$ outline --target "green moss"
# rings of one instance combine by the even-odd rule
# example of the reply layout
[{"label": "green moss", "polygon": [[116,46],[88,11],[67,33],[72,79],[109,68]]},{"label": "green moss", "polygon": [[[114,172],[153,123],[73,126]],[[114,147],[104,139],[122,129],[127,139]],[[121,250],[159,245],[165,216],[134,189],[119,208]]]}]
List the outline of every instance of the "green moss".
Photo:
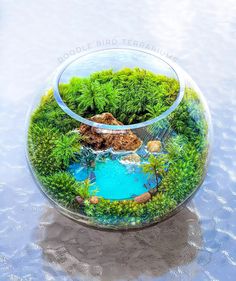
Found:
[{"label": "green moss", "polygon": [[[82,182],[80,182],[79,188],[77,190],[77,194],[84,199],[88,199],[90,196],[90,190],[89,192],[90,186],[91,184],[89,179],[87,179]],[[97,191],[94,191],[94,195],[96,192]]]},{"label": "green moss", "polygon": [[185,92],[184,97],[177,109],[168,117],[172,129],[177,133],[176,137],[172,138],[167,142],[166,147],[169,157],[169,164],[168,171],[162,181],[159,190],[163,192],[170,198],[174,199],[178,204],[187,198],[196,187],[200,184],[204,174],[205,166],[208,150],[207,136],[208,130],[208,126],[204,115],[204,111],[197,95],[192,89],[187,88]]},{"label": "green moss", "polygon": [[66,172],[57,172],[52,175],[48,176],[43,176],[39,177],[40,180],[43,185],[46,189],[49,195],[51,195],[54,200],[63,205],[70,207],[74,205],[76,196],[80,196],[85,199],[90,197],[89,196],[89,191],[90,181],[88,180],[81,182],[76,181],[75,179],[70,173]]},{"label": "green moss", "polygon": [[79,195],[78,192],[79,187],[80,189],[80,184],[76,181],[72,175],[66,172],[57,172],[50,176],[40,177],[40,179],[43,185],[54,200],[67,206],[68,205],[72,203],[75,198],[75,196]]},{"label": "green moss", "polygon": [[176,202],[174,199],[163,193],[158,193],[160,194],[155,195],[150,202],[146,203],[146,211],[152,219],[157,217],[161,217],[165,216],[168,212],[172,211],[176,206]]},{"label": "green moss", "polygon": [[78,121],[75,120],[68,116],[58,105],[53,95],[53,91],[49,90],[42,98],[40,104],[37,109],[36,109],[32,115],[31,120],[31,124],[39,124],[43,127],[48,127],[56,129],[61,133],[66,133],[71,130],[75,129],[79,124]]},{"label": "green moss", "polygon": [[183,99],[180,104],[175,111],[172,112],[168,118],[171,128],[178,134],[187,138],[189,142],[194,143],[195,147],[200,150],[204,149],[206,138],[207,133],[207,129],[208,129],[204,114],[204,110],[198,96],[196,92],[189,88],[186,88],[185,93]]},{"label": "green moss", "polygon": [[157,156],[155,156],[152,154],[151,154],[148,159],[148,163],[143,164],[142,167],[144,173],[147,173],[151,175],[154,175],[156,179],[156,184],[158,184],[158,177],[160,176],[163,178],[166,173],[166,172],[165,168],[168,162],[168,154],[161,154]]},{"label": "green moss", "polygon": [[100,113],[107,112],[111,112],[117,119],[125,124],[130,124],[140,122],[157,116],[166,110],[175,101],[179,88],[179,84],[175,79],[160,75],[153,74],[152,72],[142,69],[136,68],[132,69],[126,68],[116,72],[110,70],[106,70],[94,73],[87,78],[72,78],[68,84],[62,84],[60,87],[60,92],[65,103],[73,110],[77,113],[87,118]]},{"label": "green moss", "polygon": [[132,200],[117,201],[113,201],[101,199],[98,204],[94,205],[87,201],[85,203],[85,208],[84,210],[87,215],[97,220],[101,223],[109,223],[113,224],[118,221],[121,224],[125,222],[129,224],[130,222],[137,223],[146,223],[155,219],[162,217],[175,208],[176,204],[175,200],[170,198],[164,194],[159,193],[154,197],[149,202],[140,204]]},{"label": "green moss", "polygon": [[182,152],[177,156],[172,159],[172,162],[169,167],[168,172],[163,179],[159,188],[163,192],[169,197],[174,199],[178,203],[182,202],[195,188],[201,181],[204,171],[204,165],[206,158],[206,153],[199,153],[194,145],[190,143],[184,145]]},{"label": "green moss", "polygon": [[37,174],[43,176],[49,175],[59,171],[65,170],[69,165],[70,161],[76,159],[74,154],[80,150],[80,144],[79,142],[81,138],[79,134],[75,133],[64,135],[55,128],[50,126],[49,124],[47,128],[43,122],[36,123],[32,121],[31,122],[29,129],[28,139],[29,153],[30,160]]},{"label": "green moss", "polygon": [[52,152],[52,156],[55,160],[60,166],[61,167],[65,169],[69,166],[71,160],[76,161],[76,159],[75,154],[79,152],[81,147],[80,142],[78,142],[82,139],[78,133],[71,133],[66,135],[62,135],[55,140],[55,145]]},{"label": "green moss", "polygon": [[36,173],[43,176],[51,174],[60,171],[60,167],[52,153],[55,146],[55,142],[59,136],[59,132],[55,129],[50,127],[43,127],[34,123],[32,123],[29,129],[28,143],[29,149],[29,154],[30,160]]}]

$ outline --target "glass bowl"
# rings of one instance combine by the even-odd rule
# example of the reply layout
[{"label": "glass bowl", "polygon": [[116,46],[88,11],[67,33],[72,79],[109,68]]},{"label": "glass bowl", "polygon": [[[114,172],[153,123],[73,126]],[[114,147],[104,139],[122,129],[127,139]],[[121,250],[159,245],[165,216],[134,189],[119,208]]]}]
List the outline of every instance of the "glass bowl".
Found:
[{"label": "glass bowl", "polygon": [[209,160],[211,136],[211,124],[208,108],[200,90],[189,76],[173,62],[153,52],[125,47],[99,50],[74,57],[63,64],[56,72],[53,80],[34,105],[29,118],[27,138],[27,156],[33,174],[42,191],[56,208],[63,214],[80,223],[99,228],[116,230],[141,228],[161,221],[176,213],[193,195],[203,182]]}]

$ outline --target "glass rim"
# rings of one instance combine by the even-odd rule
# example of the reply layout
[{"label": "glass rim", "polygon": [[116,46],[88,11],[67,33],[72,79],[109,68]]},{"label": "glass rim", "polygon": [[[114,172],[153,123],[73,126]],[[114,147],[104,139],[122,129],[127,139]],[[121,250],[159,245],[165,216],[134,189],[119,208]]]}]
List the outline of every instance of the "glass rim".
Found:
[{"label": "glass rim", "polygon": [[[66,60],[59,68],[54,77],[53,87],[53,91],[55,99],[57,103],[64,112],[71,117],[76,120],[83,124],[85,124],[89,126],[106,130],[124,130],[137,129],[145,127],[153,124],[165,118],[175,110],[180,103],[184,95],[185,86],[185,82],[183,72],[181,68],[177,64],[171,60],[159,54],[149,50],[147,51],[142,49],[125,46],[126,47],[115,47],[100,49],[88,52],[84,54],[80,55],[73,56],[72,58]],[[141,52],[150,55],[154,56],[156,58],[161,60],[169,66],[173,71],[176,75],[179,83],[179,89],[178,96],[170,107],[165,111],[159,115],[154,118],[141,122],[133,124],[127,125],[112,125],[99,123],[95,122],[83,117],[75,112],[69,108],[63,100],[60,94],[59,86],[59,82],[64,71],[73,63],[83,57],[96,53],[107,51],[111,50],[131,50]]]}]

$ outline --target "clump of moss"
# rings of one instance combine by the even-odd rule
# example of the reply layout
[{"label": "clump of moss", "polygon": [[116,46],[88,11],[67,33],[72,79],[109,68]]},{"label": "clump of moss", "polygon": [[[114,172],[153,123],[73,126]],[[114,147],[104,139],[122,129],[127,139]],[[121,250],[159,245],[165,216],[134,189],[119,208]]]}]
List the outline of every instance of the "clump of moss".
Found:
[{"label": "clump of moss", "polygon": [[[100,198],[98,204],[91,204],[89,190],[90,181],[77,182],[71,174],[66,171],[68,167],[73,161],[93,162],[94,158],[89,151],[83,149],[80,154],[80,148],[81,136],[73,130],[80,126],[79,122],[68,116],[58,105],[53,96],[53,91],[49,90],[42,98],[39,107],[32,113],[28,136],[29,158],[36,173],[47,192],[52,198],[62,205],[83,213],[102,224],[117,224],[122,225],[146,223],[164,216],[189,196],[196,186],[200,183],[204,173],[204,167],[208,149],[207,136],[208,130],[203,108],[195,91],[187,87],[183,99],[178,107],[164,120],[147,128],[149,134],[156,137],[158,131],[167,128],[174,133],[169,135],[164,148],[167,153],[157,156],[153,156],[146,168],[146,172],[161,175],[162,179],[158,187],[158,193],[152,196],[149,202],[140,204],[132,200],[112,201]],[[130,124],[145,121],[162,113],[175,101],[179,88],[178,82],[174,79],[159,75],[137,68],[132,69],[126,68],[119,71],[106,70],[94,73],[87,78],[73,77],[68,84],[60,84],[60,90],[63,100],[72,110],[85,117],[89,117],[106,111],[112,113],[117,119],[125,124]],[[83,207],[75,203],[75,198],[78,194],[85,200]]]},{"label": "clump of moss", "polygon": [[76,77],[72,78],[68,84],[60,84],[60,93],[65,103],[73,110],[80,115],[87,118],[104,112],[111,112],[117,119],[125,124],[129,124],[141,122],[158,116],[170,107],[176,99],[179,89],[179,83],[174,79],[161,75],[157,75],[149,71],[138,68],[131,69],[125,68],[116,72],[112,70],[106,70],[94,73],[86,78],[80,78]]},{"label": "clump of moss", "polygon": [[66,169],[69,165],[71,161],[76,161],[76,157],[75,154],[79,152],[81,147],[80,142],[83,138],[77,133],[69,133],[71,134],[62,135],[58,137],[55,141],[53,150],[51,155],[60,166],[62,169]]},{"label": "clump of moss", "polygon": [[49,124],[47,128],[44,123],[37,123],[31,122],[28,138],[29,152],[30,159],[37,173],[38,174],[43,176],[50,175],[56,172],[66,170],[69,165],[71,160],[76,160],[75,156],[75,152],[79,152],[81,146],[79,142],[81,140],[81,136],[77,133],[70,133],[65,135],[59,132],[60,131]]},{"label": "clump of moss", "polygon": [[49,176],[41,176],[39,177],[40,181],[46,189],[48,194],[56,201],[69,208],[75,205],[75,200],[76,196],[80,196],[81,198],[85,199],[89,198],[90,194],[89,189],[90,184],[90,180],[88,179],[84,181],[80,182],[76,181],[74,177],[68,172],[61,171],[53,174]]},{"label": "clump of moss", "polygon": [[67,115],[58,105],[55,99],[54,98],[52,89],[51,89],[43,96],[38,107],[34,112],[31,117],[31,125],[33,126],[37,124],[38,126],[48,128],[48,127],[56,129],[61,133],[65,134],[79,125],[77,121]]},{"label": "clump of moss", "polygon": [[55,146],[55,142],[59,136],[59,132],[55,128],[47,127],[43,127],[36,123],[32,122],[29,129],[28,142],[29,150],[29,154],[30,160],[37,174],[43,176],[52,174],[56,172],[60,171],[60,165],[56,161],[52,153]]},{"label": "clump of moss", "polygon": [[40,179],[41,183],[43,184],[47,191],[49,195],[51,195],[54,200],[66,206],[71,205],[74,200],[76,195],[78,195],[78,190],[80,187],[80,185],[70,173],[62,171],[63,172],[57,172],[49,176],[41,176]]},{"label": "clump of moss", "polygon": [[154,219],[159,218],[165,215],[176,207],[176,201],[165,195],[165,194],[160,193],[154,196],[150,202],[140,204],[132,200],[114,201],[107,200],[102,198],[97,205],[90,204],[89,200],[85,201],[85,208],[84,210],[86,214],[99,222],[103,224],[116,224],[118,223],[122,225],[130,224],[132,222],[133,224],[148,223]]}]

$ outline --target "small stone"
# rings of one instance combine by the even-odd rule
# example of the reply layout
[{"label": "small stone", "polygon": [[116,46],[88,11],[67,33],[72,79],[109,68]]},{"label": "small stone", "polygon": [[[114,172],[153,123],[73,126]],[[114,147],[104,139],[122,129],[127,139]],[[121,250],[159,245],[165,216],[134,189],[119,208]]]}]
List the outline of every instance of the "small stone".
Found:
[{"label": "small stone", "polygon": [[134,154],[130,154],[123,157],[122,158],[123,161],[127,161],[132,162],[139,163],[141,159],[139,155],[136,153],[132,153]]},{"label": "small stone", "polygon": [[76,198],[76,200],[80,205],[83,204],[84,200],[81,196],[76,196],[75,200]]},{"label": "small stone", "polygon": [[152,140],[154,141],[149,141],[147,144],[147,150],[152,153],[159,152],[160,152],[161,148],[161,142],[158,140]]},{"label": "small stone", "polygon": [[97,196],[93,196],[91,197],[90,198],[90,203],[93,204],[98,204],[99,200]]},{"label": "small stone", "polygon": [[151,199],[151,194],[148,192],[146,192],[134,198],[134,201],[138,203],[145,203]]}]

